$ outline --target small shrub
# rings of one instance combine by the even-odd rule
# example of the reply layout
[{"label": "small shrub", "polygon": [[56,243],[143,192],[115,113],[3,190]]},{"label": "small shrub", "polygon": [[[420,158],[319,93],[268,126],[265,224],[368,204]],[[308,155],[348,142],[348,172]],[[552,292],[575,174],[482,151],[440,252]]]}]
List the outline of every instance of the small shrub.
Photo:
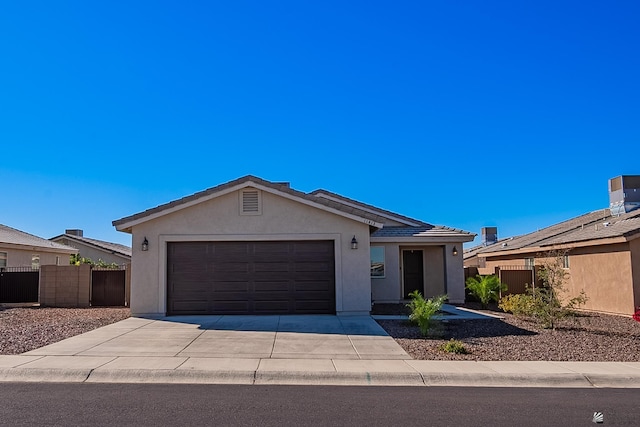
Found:
[{"label": "small shrub", "polygon": [[424,298],[420,292],[416,290],[408,295],[413,299],[407,306],[411,311],[409,318],[412,322],[418,325],[423,336],[428,335],[430,327],[431,329],[432,318],[440,309],[447,298],[447,295],[442,295],[426,300]]},{"label": "small shrub", "polygon": [[452,338],[446,343],[439,346],[440,350],[450,353],[459,354],[469,354],[469,351],[464,347],[464,343],[458,340]]},{"label": "small shrub", "polygon": [[524,294],[512,294],[501,298],[497,306],[504,311],[511,313],[517,316],[533,316],[535,313],[536,302],[534,297],[529,293]]},{"label": "small shrub", "polygon": [[501,291],[507,291],[507,285],[500,282],[499,278],[495,275],[478,275],[475,277],[469,277],[466,281],[466,287],[470,292],[474,296],[480,301],[483,308],[486,308],[491,301],[498,301]]}]

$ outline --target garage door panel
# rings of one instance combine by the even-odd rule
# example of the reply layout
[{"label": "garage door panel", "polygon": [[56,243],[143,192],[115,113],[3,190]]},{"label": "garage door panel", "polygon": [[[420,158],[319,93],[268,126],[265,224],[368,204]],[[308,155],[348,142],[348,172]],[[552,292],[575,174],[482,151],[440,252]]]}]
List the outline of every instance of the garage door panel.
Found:
[{"label": "garage door panel", "polygon": [[175,301],[172,305],[172,309],[175,311],[191,311],[199,313],[207,313],[209,310],[209,305],[207,301],[184,299],[186,300],[180,301]]},{"label": "garage door panel", "polygon": [[245,313],[249,311],[249,307],[248,302],[244,301],[215,301],[210,303],[209,308],[209,313],[214,312],[216,313],[239,314]]},{"label": "garage door panel", "polygon": [[265,272],[269,272],[286,273],[290,271],[290,263],[286,262],[257,262],[253,263],[253,267],[254,265],[253,271],[256,273]]},{"label": "garage door panel", "polygon": [[299,281],[295,282],[294,287],[294,291],[297,292],[320,291],[328,292],[334,286],[333,282],[329,281],[315,281],[312,280],[308,281]]},{"label": "garage door panel", "polygon": [[256,293],[261,292],[273,292],[280,291],[289,292],[290,287],[290,283],[281,281],[280,282],[276,281],[257,281],[253,283],[253,288]]},{"label": "garage door panel", "polygon": [[236,291],[248,293],[250,290],[250,283],[243,281],[217,281],[212,284],[211,289],[212,287],[212,292],[219,292]]},{"label": "garage door panel", "polygon": [[287,301],[275,301],[270,300],[266,301],[254,301],[254,312],[257,314],[287,314],[290,309],[290,303]]},{"label": "garage door panel", "polygon": [[335,276],[334,241],[284,242],[169,242],[167,253],[167,314],[201,314],[203,310],[210,314],[272,314],[299,313],[328,314],[335,313]]}]

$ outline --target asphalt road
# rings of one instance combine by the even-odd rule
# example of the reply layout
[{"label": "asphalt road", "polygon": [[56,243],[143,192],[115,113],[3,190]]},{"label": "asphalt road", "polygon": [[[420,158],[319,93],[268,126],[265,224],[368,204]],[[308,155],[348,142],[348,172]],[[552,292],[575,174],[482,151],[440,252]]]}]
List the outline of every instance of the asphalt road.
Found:
[{"label": "asphalt road", "polygon": [[22,426],[101,426],[159,426],[166,425],[215,426],[239,425],[248,426],[394,426],[398,425],[441,426],[586,426],[591,425],[594,410],[604,413],[604,425],[640,425],[640,389],[577,389],[397,387],[270,386],[147,384],[59,384],[37,383],[0,383],[0,425]]}]

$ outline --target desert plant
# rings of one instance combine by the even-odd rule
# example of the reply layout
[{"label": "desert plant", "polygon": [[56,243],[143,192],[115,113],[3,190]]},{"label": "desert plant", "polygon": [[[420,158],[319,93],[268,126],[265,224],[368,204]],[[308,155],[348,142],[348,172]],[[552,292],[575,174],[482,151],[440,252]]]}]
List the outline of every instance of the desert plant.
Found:
[{"label": "desert plant", "polygon": [[511,312],[515,315],[522,315],[534,318],[545,328],[555,329],[559,321],[575,314],[575,310],[585,303],[588,299],[583,289],[576,297],[565,299],[562,295],[567,292],[564,285],[568,277],[568,273],[564,266],[564,252],[550,252],[538,273],[543,285],[543,287],[527,288],[527,293],[523,295],[511,295],[501,299],[499,306],[505,311]]},{"label": "desert plant", "polygon": [[431,327],[433,317],[441,308],[447,297],[446,295],[442,295],[425,300],[421,293],[417,290],[410,293],[409,295],[412,299],[410,303],[406,306],[410,308],[411,312],[409,316],[410,321],[418,325],[423,336],[428,335],[429,330]]},{"label": "desert plant", "polygon": [[529,288],[527,288],[527,294],[513,294],[503,297],[499,300],[498,307],[504,311],[511,313],[517,316],[533,316],[535,311],[536,302]]},{"label": "desert plant", "polygon": [[501,291],[507,291],[507,285],[502,283],[496,275],[478,275],[475,277],[469,277],[466,281],[466,287],[472,295],[479,299],[483,309],[486,308],[491,301],[498,301]]},{"label": "desert plant", "polygon": [[465,347],[463,342],[452,338],[449,341],[439,347],[441,350],[449,353],[462,354],[469,354],[469,351]]}]

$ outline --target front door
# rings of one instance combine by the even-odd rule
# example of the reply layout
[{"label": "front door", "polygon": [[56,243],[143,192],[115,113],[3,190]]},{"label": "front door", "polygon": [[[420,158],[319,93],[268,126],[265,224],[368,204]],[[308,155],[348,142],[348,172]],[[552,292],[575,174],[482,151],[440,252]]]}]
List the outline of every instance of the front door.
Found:
[{"label": "front door", "polygon": [[404,294],[404,299],[410,299],[409,294],[414,291],[417,290],[424,295],[424,281],[423,258],[423,250],[403,250],[403,272]]}]

